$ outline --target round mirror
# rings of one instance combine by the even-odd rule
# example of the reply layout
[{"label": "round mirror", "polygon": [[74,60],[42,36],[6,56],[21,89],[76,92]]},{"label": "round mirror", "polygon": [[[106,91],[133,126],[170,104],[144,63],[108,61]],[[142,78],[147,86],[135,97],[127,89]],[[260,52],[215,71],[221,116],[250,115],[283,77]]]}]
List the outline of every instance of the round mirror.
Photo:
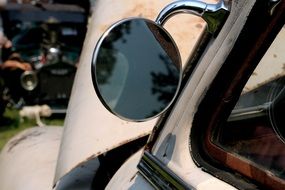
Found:
[{"label": "round mirror", "polygon": [[95,89],[99,97],[107,109],[116,115],[124,119],[134,121],[143,121],[155,117],[167,109],[175,97],[180,86],[182,75],[181,59],[177,48],[173,40],[167,31],[153,21],[139,18],[133,18],[118,22],[105,32],[99,41],[94,51],[92,63],[92,78]]}]

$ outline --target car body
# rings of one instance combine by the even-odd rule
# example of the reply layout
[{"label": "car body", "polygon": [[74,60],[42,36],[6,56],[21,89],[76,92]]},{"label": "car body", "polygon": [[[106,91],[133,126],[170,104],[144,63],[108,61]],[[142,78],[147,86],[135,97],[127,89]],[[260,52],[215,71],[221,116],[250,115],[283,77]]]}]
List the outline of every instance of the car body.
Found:
[{"label": "car body", "polygon": [[[35,155],[33,150],[50,150],[42,146],[52,143],[39,143],[33,147],[33,141],[39,142],[41,138],[46,139],[44,130],[51,131],[49,127],[42,129],[36,128],[21,134],[10,141],[0,154],[0,184],[2,189],[24,189],[26,181],[37,181],[37,189],[49,189],[55,183],[54,189],[219,189],[284,189],[284,181],[282,173],[283,152],[282,132],[264,131],[258,128],[242,133],[250,128],[233,122],[249,121],[246,119],[255,119],[260,122],[260,116],[271,117],[264,111],[268,102],[277,102],[282,86],[277,88],[271,82],[283,75],[283,48],[282,41],[285,12],[283,1],[229,1],[230,11],[220,29],[207,40],[206,46],[199,46],[203,32],[203,23],[200,18],[195,17],[185,22],[178,16],[164,25],[176,41],[185,63],[184,68],[188,68],[189,43],[185,45],[186,34],[194,34],[192,44],[198,43],[193,50],[195,56],[197,48],[202,47],[196,64],[182,80],[182,88],[173,104],[161,117],[142,122],[126,121],[110,113],[94,90],[90,71],[93,53],[96,43],[107,28],[117,21],[125,17],[138,16],[154,19],[163,8],[168,6],[171,1],[157,1],[149,3],[145,1],[125,1],[125,4],[111,1],[97,1],[86,38],[69,106],[64,129],[51,132],[49,138],[54,139],[54,150],[58,150],[58,154],[45,154],[44,159],[40,153]],[[265,65],[254,70],[275,38],[278,48],[273,48],[273,53],[262,61]],[[42,161],[35,170],[35,163],[22,161],[17,155],[33,155],[34,159]],[[273,98],[268,100],[262,95],[250,102],[254,94],[265,94]],[[242,140],[247,140],[244,136],[248,137],[256,143],[250,146]],[[16,173],[19,179],[13,184],[9,183]],[[22,169],[10,167],[16,163],[20,166],[27,162]],[[137,150],[140,150],[132,156],[121,166],[127,157]],[[188,28],[184,31],[185,23],[190,23],[192,31]],[[275,63],[270,72],[267,65],[271,63]],[[269,141],[260,138],[269,134]],[[115,11],[109,7],[110,3],[116,7]],[[44,163],[52,163],[52,166],[44,167]],[[251,74],[254,79],[247,83]],[[48,174],[39,176],[39,171]],[[247,125],[246,126],[262,126],[264,125]],[[146,146],[140,149],[147,140]]]}]

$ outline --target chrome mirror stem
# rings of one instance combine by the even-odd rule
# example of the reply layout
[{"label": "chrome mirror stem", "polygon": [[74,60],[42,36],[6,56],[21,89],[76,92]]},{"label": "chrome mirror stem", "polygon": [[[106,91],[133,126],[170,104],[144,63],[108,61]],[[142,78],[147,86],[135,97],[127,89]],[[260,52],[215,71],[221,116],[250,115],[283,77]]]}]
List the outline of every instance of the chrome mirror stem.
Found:
[{"label": "chrome mirror stem", "polygon": [[173,16],[180,13],[186,13],[191,14],[202,17],[207,23],[208,28],[208,32],[214,34],[219,30],[221,25],[224,23],[225,19],[229,13],[229,5],[223,0],[222,0],[216,4],[208,4],[204,2],[193,0],[179,0],[168,5],[161,11],[156,20],[156,23],[160,25],[164,25],[167,20]]},{"label": "chrome mirror stem", "polygon": [[178,0],[180,1],[176,1],[168,5],[161,11],[156,19],[156,23],[160,25],[164,25],[167,20],[173,16],[180,13],[185,13],[192,14],[198,16],[202,16],[207,6],[207,4],[203,2],[194,0]]},{"label": "chrome mirror stem", "polygon": [[215,4],[208,4],[204,2],[195,0],[178,0],[166,6],[160,13],[156,19],[156,24],[163,26],[169,18],[177,14],[182,13],[192,14],[200,17],[204,19],[207,24],[207,28],[202,32],[200,37],[197,42],[194,50],[189,57],[186,65],[183,72],[183,77],[186,77],[191,74],[197,63],[204,51],[211,38],[216,36],[222,27],[228,16],[230,12],[230,3],[226,0],[221,0]]}]

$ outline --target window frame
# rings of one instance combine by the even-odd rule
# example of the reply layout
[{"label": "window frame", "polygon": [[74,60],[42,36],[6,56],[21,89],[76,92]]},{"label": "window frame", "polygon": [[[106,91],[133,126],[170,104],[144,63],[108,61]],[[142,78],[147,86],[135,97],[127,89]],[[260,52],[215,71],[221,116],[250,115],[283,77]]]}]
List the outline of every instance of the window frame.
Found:
[{"label": "window frame", "polygon": [[[212,142],[212,130],[217,127],[227,120],[238,99],[243,88],[257,65],[284,24],[285,16],[285,1],[280,1],[279,5],[275,7],[273,14],[269,11],[268,1],[258,1],[254,6],[246,22],[242,31],[238,37],[235,45],[214,80],[198,108],[198,110],[195,115],[190,136],[191,146],[190,147],[194,160],[206,170],[215,176],[242,189],[248,188],[248,185],[241,181],[245,181],[255,184],[250,188],[254,187],[258,188],[259,184],[268,188],[279,189],[283,188],[285,184],[276,177],[269,175],[255,166],[247,163],[235,155],[231,154],[220,148]],[[240,182],[238,179],[242,179]]]}]

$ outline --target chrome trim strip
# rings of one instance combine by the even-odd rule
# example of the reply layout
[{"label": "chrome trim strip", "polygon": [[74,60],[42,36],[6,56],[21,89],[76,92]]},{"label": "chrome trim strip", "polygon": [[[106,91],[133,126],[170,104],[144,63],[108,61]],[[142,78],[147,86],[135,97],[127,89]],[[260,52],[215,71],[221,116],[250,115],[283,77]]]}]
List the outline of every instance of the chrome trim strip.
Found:
[{"label": "chrome trim strip", "polygon": [[272,16],[274,12],[276,7],[280,4],[281,0],[270,0],[269,3],[269,11]]},{"label": "chrome trim strip", "polygon": [[168,168],[160,161],[157,158],[147,151],[145,151],[140,162],[139,163],[137,167],[140,173],[146,180],[150,182],[155,189],[171,190],[175,189],[182,190],[189,190],[194,189],[193,187],[189,187],[189,185],[187,184],[172,171]]},{"label": "chrome trim strip", "polygon": [[270,103],[269,102],[262,105],[254,106],[246,108],[236,109],[233,110],[228,120],[228,122],[233,121],[237,121],[241,120],[250,119],[258,117],[265,116],[269,109],[270,109]]}]

